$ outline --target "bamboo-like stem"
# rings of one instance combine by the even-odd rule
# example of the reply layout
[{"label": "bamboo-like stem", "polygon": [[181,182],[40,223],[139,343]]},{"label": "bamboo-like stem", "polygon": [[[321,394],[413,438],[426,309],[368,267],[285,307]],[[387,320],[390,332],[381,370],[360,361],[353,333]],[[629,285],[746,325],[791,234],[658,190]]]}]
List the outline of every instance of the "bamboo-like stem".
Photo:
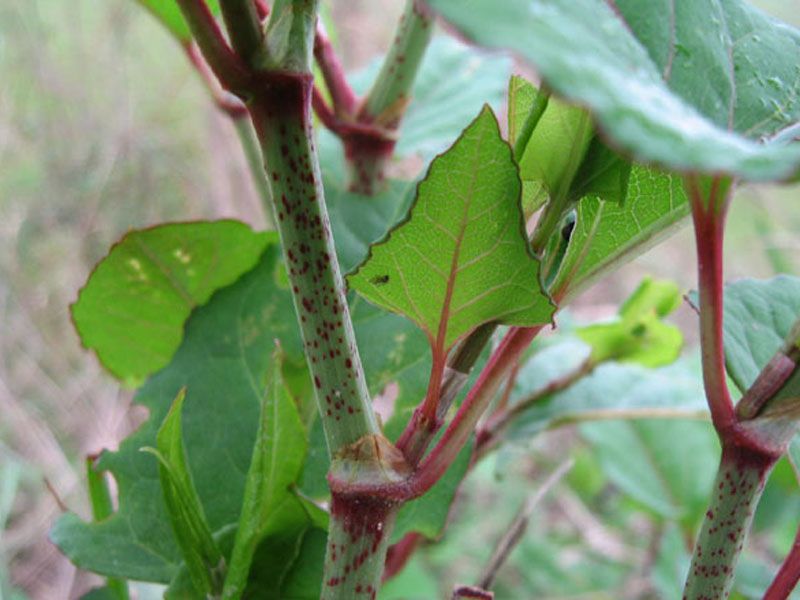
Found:
[{"label": "bamboo-like stem", "polygon": [[791,548],[770,585],[765,593],[763,600],[786,600],[795,588],[800,580],[800,527],[798,529],[794,542]]},{"label": "bamboo-like stem", "polygon": [[712,499],[697,541],[682,600],[721,600],[728,597],[733,584],[735,567],[749,530],[757,503],[763,491],[766,478],[778,457],[731,442],[724,444],[718,473],[712,489]]}]

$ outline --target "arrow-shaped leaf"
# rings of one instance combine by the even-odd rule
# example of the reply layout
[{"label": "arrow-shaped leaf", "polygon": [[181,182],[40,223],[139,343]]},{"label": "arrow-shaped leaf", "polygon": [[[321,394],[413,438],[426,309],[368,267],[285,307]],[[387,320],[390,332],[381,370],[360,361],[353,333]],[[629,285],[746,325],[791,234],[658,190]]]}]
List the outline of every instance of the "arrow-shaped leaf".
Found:
[{"label": "arrow-shaped leaf", "polygon": [[437,355],[447,351],[454,343],[480,324],[494,320],[513,325],[529,326],[548,322],[554,309],[539,285],[539,264],[528,248],[520,204],[520,181],[508,145],[501,137],[496,118],[487,106],[448,151],[434,160],[425,179],[420,185],[409,218],[391,231],[386,239],[372,246],[370,256],[348,279],[349,285],[373,303],[409,317],[428,335]]}]

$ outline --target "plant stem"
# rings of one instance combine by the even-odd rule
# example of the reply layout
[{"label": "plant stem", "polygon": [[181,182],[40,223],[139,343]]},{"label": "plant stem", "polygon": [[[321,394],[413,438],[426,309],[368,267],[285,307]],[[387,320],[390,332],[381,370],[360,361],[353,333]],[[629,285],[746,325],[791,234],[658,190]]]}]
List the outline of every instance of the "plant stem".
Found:
[{"label": "plant stem", "polygon": [[240,96],[246,90],[249,74],[245,65],[229,46],[213,15],[204,0],[176,0],[183,15],[192,32],[194,38],[208,64],[224,88]]},{"label": "plant stem", "polygon": [[267,228],[275,227],[275,220],[271,189],[266,177],[258,141],[255,136],[252,124],[248,119],[238,118],[232,120],[241,144],[251,177],[265,212],[267,223]]},{"label": "plant stem", "polygon": [[800,578],[800,529],[799,527],[794,542],[789,552],[763,597],[763,600],[786,600],[797,585]]},{"label": "plant stem", "polygon": [[722,190],[720,177],[712,180],[706,193],[701,188],[701,183],[697,177],[688,177],[687,186],[691,200],[697,250],[701,349],[704,385],[713,423],[722,440],[736,421],[733,405],[727,385],[723,341],[723,242],[725,218],[729,201],[728,190]]},{"label": "plant stem", "polygon": [[353,117],[355,112],[358,99],[347,81],[344,69],[327,35],[321,25],[317,26],[314,47],[314,56],[321,72],[333,104],[333,110],[337,117],[345,119]]},{"label": "plant stem", "polygon": [[419,0],[407,0],[404,12],[399,22],[391,48],[373,85],[356,117],[359,123],[372,125],[376,129],[385,133],[381,136],[363,136],[353,135],[344,139],[346,154],[350,168],[350,186],[352,190],[366,194],[372,194],[383,185],[386,165],[393,152],[395,144],[394,134],[410,101],[410,94],[420,65],[433,34],[433,20],[424,10]]},{"label": "plant stem", "polygon": [[252,0],[219,0],[220,8],[233,48],[238,56],[242,58],[246,64],[252,65],[259,52],[262,50],[264,42],[260,19],[255,4]]},{"label": "plant stem", "polygon": [[778,457],[733,442],[724,444],[718,473],[712,489],[712,498],[696,545],[682,600],[717,600],[727,598],[731,591],[735,566],[750,527],[756,505],[763,491],[766,478]]}]

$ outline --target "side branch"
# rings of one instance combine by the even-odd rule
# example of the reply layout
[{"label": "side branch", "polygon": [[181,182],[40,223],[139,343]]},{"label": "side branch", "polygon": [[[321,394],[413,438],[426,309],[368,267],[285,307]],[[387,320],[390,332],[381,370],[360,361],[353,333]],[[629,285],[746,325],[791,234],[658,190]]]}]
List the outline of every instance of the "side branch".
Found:
[{"label": "side branch", "polygon": [[358,100],[354,92],[347,81],[344,69],[323,27],[318,23],[314,44],[314,55],[316,62],[319,67],[331,98],[335,114],[340,118],[352,118],[355,112]]},{"label": "side branch", "polygon": [[239,96],[246,94],[247,86],[251,76],[245,65],[229,46],[213,15],[204,0],[176,0],[197,44],[210,67],[224,88]]},{"label": "side branch", "polygon": [[797,585],[800,580],[800,529],[798,529],[794,542],[787,556],[778,571],[774,579],[764,595],[763,600],[786,600]]}]

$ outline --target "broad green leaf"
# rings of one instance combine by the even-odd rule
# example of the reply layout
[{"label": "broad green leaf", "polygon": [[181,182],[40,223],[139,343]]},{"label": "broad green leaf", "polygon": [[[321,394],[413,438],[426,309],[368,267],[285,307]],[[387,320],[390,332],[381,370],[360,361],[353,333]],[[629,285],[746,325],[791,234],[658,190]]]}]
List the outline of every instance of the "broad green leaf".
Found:
[{"label": "broad green leaf", "polygon": [[604,423],[585,423],[580,426],[581,435],[591,444],[602,467],[609,478],[622,492],[662,517],[680,521],[687,531],[692,531],[707,507],[708,494],[716,472],[719,451],[717,437],[709,423],[680,420],[649,419],[633,421],[616,421]]},{"label": "broad green leaf", "polygon": [[[597,367],[594,371],[560,393],[544,397],[520,414],[510,425],[506,437],[513,441],[524,441],[545,430],[572,423],[586,421],[656,417],[668,419],[701,419],[707,417],[707,406],[696,366],[684,360],[680,360],[666,367],[651,369],[632,364],[626,365],[610,362]],[[511,402],[515,403],[543,389],[551,382],[572,372],[588,356],[590,349],[581,343],[570,339],[541,351],[529,360],[520,371]]]},{"label": "broad green leaf", "polygon": [[[182,557],[171,531],[161,494],[155,461],[138,451],[139,447],[155,445],[156,426],[163,420],[170,402],[180,388],[187,387],[187,398],[183,413],[185,442],[190,469],[211,529],[215,535],[234,526],[239,518],[247,473],[256,437],[259,411],[275,339],[280,339],[288,363],[302,365],[303,357],[290,293],[286,286],[278,247],[273,237],[257,266],[234,284],[217,292],[208,304],[195,310],[186,325],[184,340],[169,366],[153,377],[138,393],[135,401],[149,410],[150,418],[113,453],[104,453],[97,468],[108,470],[116,480],[119,491],[119,511],[101,523],[85,523],[70,512],[61,518],[52,533],[53,540],[76,564],[94,572],[168,584],[181,569]],[[417,403],[420,397],[416,378],[424,378],[430,370],[428,343],[422,333],[409,321],[357,299],[352,315],[361,348],[381,348],[380,352],[363,352],[363,361],[371,393],[380,393],[388,382],[399,381],[399,402]],[[312,428],[309,456],[326,456],[324,437],[318,436],[315,441]],[[325,489],[324,469],[317,475],[317,483]]]},{"label": "broad green leaf", "polygon": [[577,207],[576,223],[572,229],[568,247],[552,289],[565,294],[567,298],[572,298],[605,273],[642,253],[660,241],[678,227],[690,211],[681,179],[641,165],[634,165],[631,170],[626,196],[622,202],[606,201],[596,196],[588,196],[581,200]]},{"label": "broad green leaf", "polygon": [[778,276],[768,280],[743,279],[726,285],[724,295],[724,329],[727,372],[742,393],[750,387],[760,372],[782,345],[793,325],[800,315],[800,278],[789,276]]},{"label": "broad green leaf", "polygon": [[549,87],[568,100],[590,109],[607,138],[638,161],[651,162],[683,172],[726,173],[752,180],[788,178],[800,165],[800,147],[763,143],[759,142],[800,120],[800,80],[796,71],[800,60],[800,33],[739,1],[674,3],[619,0],[613,5],[603,0],[508,0],[499,7],[493,0],[431,0],[429,4],[468,38],[484,46],[511,50],[531,63]]},{"label": "broad green leaf", "polygon": [[647,367],[655,367],[670,364],[678,358],[683,344],[683,338],[680,329],[661,320],[681,304],[681,292],[675,283],[664,281],[656,281],[646,278],[620,308],[618,320],[607,323],[599,323],[579,328],[575,332],[581,339],[592,347],[592,360],[596,363],[612,360],[622,362],[637,363]]},{"label": "broad green leaf", "polygon": [[107,586],[95,588],[81,596],[80,600],[119,600],[119,599],[114,590]]},{"label": "broad green leaf", "polygon": [[425,560],[417,556],[412,556],[407,566],[395,576],[386,582],[381,588],[378,596],[378,600],[411,600],[435,598],[440,595],[439,583],[435,575],[425,568]]},{"label": "broad green leaf", "polygon": [[299,503],[290,493],[289,487],[298,477],[306,452],[305,431],[294,403],[285,388],[280,373],[281,362],[279,357],[274,357],[271,376],[261,403],[259,425],[244,491],[243,502],[234,545],[223,590],[223,598],[239,598],[246,587],[254,553],[259,542],[275,517],[276,510],[284,502]]},{"label": "broad green leaf", "polygon": [[417,324],[437,347],[447,350],[458,340],[480,324],[494,320],[513,325],[533,325],[550,321],[553,309],[538,283],[538,262],[529,251],[519,203],[520,184],[509,148],[500,136],[497,121],[486,107],[448,151],[434,160],[424,181],[420,183],[415,203],[407,220],[393,229],[385,240],[372,246],[370,256],[348,279],[349,285],[373,303],[407,316]]},{"label": "broad green leaf", "polygon": [[195,591],[206,595],[220,593],[224,569],[224,559],[213,538],[189,470],[183,441],[181,413],[186,391],[181,388],[156,436],[157,448],[143,448],[158,458],[159,478],[171,525],[189,572]]},{"label": "broad green leaf", "polygon": [[215,291],[232,283],[255,266],[270,238],[268,234],[257,234],[244,224],[234,221],[168,224],[128,233],[96,267],[71,309],[74,323],[84,345],[96,352],[102,364],[115,376],[128,385],[135,385],[168,363],[183,339],[183,326],[193,309],[207,302]]},{"label": "broad green leaf", "polygon": [[[176,0],[137,0],[140,4],[152,13],[170,32],[181,44],[188,44],[191,40],[192,36],[188,26],[181,13]],[[218,14],[219,10],[218,0],[209,0],[207,4],[213,14]]]},{"label": "broad green leaf", "polygon": [[76,564],[102,574],[167,583],[175,577],[183,560],[169,523],[160,488],[156,461],[137,450],[143,446],[154,446],[158,424],[165,418],[169,403],[183,386],[188,390],[183,415],[183,435],[192,477],[212,533],[218,533],[239,521],[246,476],[252,455],[259,420],[258,415],[276,338],[287,355],[298,361],[302,356],[290,292],[278,286],[279,248],[274,242],[269,245],[257,267],[239,279],[236,284],[217,292],[209,303],[195,311],[186,324],[184,340],[169,366],[154,376],[139,390],[135,401],[149,410],[149,418],[137,431],[121,443],[119,450],[102,454],[97,468],[108,470],[116,480],[119,492],[119,510],[101,523],[84,523],[68,512],[56,525],[52,533],[53,540]]}]

